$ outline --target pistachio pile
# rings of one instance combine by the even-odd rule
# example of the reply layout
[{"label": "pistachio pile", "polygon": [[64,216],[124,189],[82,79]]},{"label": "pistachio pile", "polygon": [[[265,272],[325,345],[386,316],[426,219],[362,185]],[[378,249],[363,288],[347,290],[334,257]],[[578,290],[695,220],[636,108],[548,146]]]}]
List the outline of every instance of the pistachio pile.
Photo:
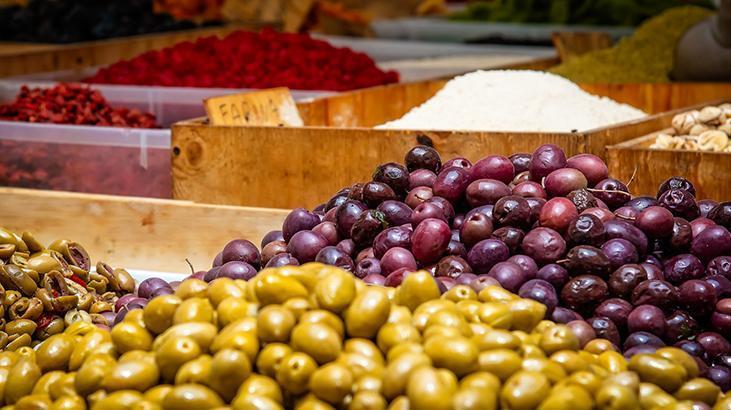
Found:
[{"label": "pistachio pile", "polygon": [[731,103],[726,103],[718,106],[707,106],[700,110],[694,110],[676,115],[672,120],[672,131],[667,133],[660,133],[650,148],[661,149],[694,150],[721,152],[731,152]]},{"label": "pistachio pile", "polygon": [[521,298],[497,286],[487,286],[479,292],[460,284],[443,294],[428,271],[413,272],[396,288],[369,286],[345,270],[312,262],[301,266],[269,267],[248,281],[221,277],[209,283],[196,278],[185,279],[173,293],[154,297],[144,308],[132,310],[109,332],[84,321],[77,322],[38,346],[0,354],[0,403],[14,408],[93,409],[283,409],[483,409],[710,409],[731,409],[731,396],[706,379],[698,378],[699,370],[693,358],[678,348],[664,347],[651,354],[637,354],[628,361],[605,339],[594,339],[583,345],[568,326],[543,320],[546,307],[533,300]]},{"label": "pistachio pile", "polygon": [[105,327],[112,324],[114,317],[113,310],[118,297],[132,292],[136,289],[134,279],[124,269],[114,269],[102,262],[98,262],[94,272],[89,254],[80,244],[64,239],[54,241],[47,247],[43,245],[29,232],[19,234],[0,228],[0,349],[11,351],[28,346],[33,347],[50,336],[63,332],[66,327],[77,321],[83,321]]}]

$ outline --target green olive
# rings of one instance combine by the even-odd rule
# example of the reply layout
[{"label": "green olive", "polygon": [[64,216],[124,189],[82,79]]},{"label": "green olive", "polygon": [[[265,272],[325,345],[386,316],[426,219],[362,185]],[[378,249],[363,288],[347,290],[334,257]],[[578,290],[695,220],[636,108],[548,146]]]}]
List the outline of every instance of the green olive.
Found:
[{"label": "green olive", "polygon": [[283,359],[292,353],[292,349],[288,345],[279,343],[270,343],[263,348],[257,358],[256,362],[256,366],[260,374],[273,378],[275,377],[278,369]]},{"label": "green olive", "polygon": [[62,267],[58,259],[55,258],[49,254],[39,254],[35,256],[28,259],[26,267],[37,272],[40,274],[45,274],[53,270],[57,270],[61,271]]},{"label": "green olive", "polygon": [[427,410],[431,409],[436,410],[443,409],[447,410],[452,409],[452,401],[456,390],[455,386],[444,383],[437,370],[429,366],[420,366],[412,371],[408,379],[406,386],[406,394],[409,400],[411,409],[418,410]]},{"label": "green olive", "polygon": [[173,322],[173,317],[179,305],[183,302],[178,296],[172,295],[162,295],[151,300],[143,309],[143,319],[145,328],[154,334],[160,334],[172,326]]},{"label": "green olive", "polygon": [[427,320],[425,326],[425,330],[432,326],[438,325],[457,328],[462,335],[469,337],[472,336],[470,327],[462,315],[456,310],[445,310],[434,312]]},{"label": "green olive", "polygon": [[719,387],[707,379],[703,378],[694,378],[684,383],[674,394],[678,400],[685,400],[700,401],[712,406],[714,405],[721,391]]},{"label": "green olive", "polygon": [[560,350],[572,350],[574,351],[579,349],[579,341],[569,326],[558,324],[542,332],[539,345],[548,355],[552,354]]},{"label": "green olive", "polygon": [[345,330],[343,321],[340,317],[329,311],[321,309],[316,309],[305,312],[299,317],[299,324],[308,323],[320,323],[328,326],[337,332],[341,339],[342,337],[343,339]]},{"label": "green olive", "polygon": [[73,396],[78,395],[75,389],[75,384],[76,372],[65,373],[56,383],[49,385],[49,394],[53,400],[57,400],[63,397],[69,396]]},{"label": "green olive", "polygon": [[571,374],[576,372],[589,370],[589,363],[580,356],[577,352],[570,350],[560,350],[551,355],[550,360],[561,365],[567,374]]},{"label": "green olive", "polygon": [[218,323],[220,327],[224,327],[231,323],[244,317],[252,317],[256,316],[257,310],[257,305],[254,303],[248,302],[240,298],[230,297],[220,302],[216,309]]},{"label": "green olive", "polygon": [[232,403],[233,410],[283,410],[282,404],[268,397],[247,394],[243,394],[236,397]]},{"label": "green olive", "polygon": [[461,389],[454,395],[453,404],[455,410],[497,410],[497,391],[483,390],[472,388]]},{"label": "green olive", "polygon": [[587,410],[592,410],[594,407],[594,401],[591,395],[586,390],[579,386],[573,385],[568,385],[560,387],[554,388],[550,393],[548,397],[538,406],[538,410],[560,410],[564,409]]},{"label": "green olive", "polygon": [[123,363],[117,363],[111,371],[105,376],[102,382],[104,389],[108,391],[131,390],[135,390],[143,392],[157,384],[160,373],[155,363],[149,360],[144,360],[130,360]]},{"label": "green olive", "polygon": [[413,312],[418,306],[427,301],[437,299],[441,296],[441,292],[437,283],[433,276],[427,271],[422,270],[413,273],[405,277],[402,283],[397,289],[397,301],[399,305],[406,306]]},{"label": "green olive", "polygon": [[55,371],[51,371],[43,374],[36,383],[32,391],[32,394],[43,394],[50,395],[50,386],[60,381],[64,377],[65,373],[62,371],[57,370]]},{"label": "green olive", "polygon": [[33,320],[25,319],[18,319],[8,322],[5,326],[5,332],[10,336],[18,334],[25,334],[32,335],[35,331],[38,325]]},{"label": "green olive", "polygon": [[637,372],[642,381],[652,383],[667,391],[673,392],[678,389],[684,382],[687,376],[687,372],[684,367],[658,355],[642,354],[637,354],[630,359],[628,369]]},{"label": "green olive", "polygon": [[478,294],[478,299],[483,302],[496,302],[505,303],[514,300],[518,299],[518,296],[510,292],[499,286],[491,285],[482,289]]},{"label": "green olive", "polygon": [[173,294],[182,300],[184,300],[193,297],[206,297],[207,295],[209,285],[205,281],[195,278],[190,278],[181,282]]},{"label": "green olive", "polygon": [[66,370],[70,358],[75,346],[73,337],[67,334],[57,334],[52,336],[42,343],[37,350],[36,355],[36,359],[38,364],[44,372],[52,370]]},{"label": "green olive", "polygon": [[609,372],[612,373],[618,373],[623,372],[627,370],[627,361],[620,353],[613,351],[606,351],[599,354],[598,359],[598,364]]},{"label": "green olive", "polygon": [[190,338],[204,351],[208,350],[217,336],[218,330],[213,324],[201,322],[191,322],[172,326],[160,335],[154,340],[152,348],[157,351],[167,342],[170,340],[185,338]]},{"label": "green olive", "polygon": [[479,314],[480,306],[483,304],[478,301],[469,299],[456,302],[457,308],[458,310],[465,318],[470,324],[476,323],[477,324],[481,324]]},{"label": "green olive", "polygon": [[656,355],[660,356],[672,361],[677,364],[681,365],[686,371],[689,378],[696,378],[699,374],[699,369],[696,361],[687,352],[675,347],[662,347],[655,352]]},{"label": "green olive", "polygon": [[466,376],[460,381],[459,389],[469,389],[486,390],[495,392],[499,391],[501,384],[500,378],[490,373],[482,371],[478,371]]},{"label": "green olive", "polygon": [[354,379],[358,379],[366,375],[375,375],[379,377],[383,375],[384,368],[381,362],[359,353],[342,353],[335,362],[337,362],[344,365],[353,373]]},{"label": "green olive", "polygon": [[339,363],[329,363],[317,369],[312,375],[309,381],[309,390],[317,397],[331,404],[336,405],[340,404],[347,395],[351,393],[353,382],[353,376],[347,367]]},{"label": "green olive", "polygon": [[213,305],[216,307],[224,300],[230,297],[242,299],[244,298],[244,291],[232,279],[226,278],[219,278],[209,284],[207,292],[207,297]]},{"label": "green olive", "polygon": [[257,319],[257,327],[259,339],[263,342],[286,342],[290,339],[290,334],[296,323],[296,318],[292,312],[280,305],[270,305],[260,309]]},{"label": "green olive", "polygon": [[176,373],[175,378],[175,383],[176,385],[193,383],[204,384],[209,380],[211,371],[212,357],[209,355],[204,354],[192,360],[187,362],[180,367]]},{"label": "green olive", "polygon": [[488,302],[481,305],[478,312],[479,317],[482,322],[496,329],[510,329],[512,326],[513,318],[509,307],[506,303],[496,302]]},{"label": "green olive", "polygon": [[616,351],[616,348],[612,344],[612,343],[605,339],[595,339],[588,342],[583,348],[587,352],[596,354],[600,354],[606,351]]},{"label": "green olive", "polygon": [[292,277],[288,277],[281,274],[276,271],[270,271],[266,272],[262,271],[256,278],[254,291],[257,299],[263,306],[271,304],[281,304],[294,297],[307,297],[309,293],[308,289],[301,283]]},{"label": "green olive", "polygon": [[25,396],[18,400],[15,404],[15,408],[20,409],[48,409],[52,404],[51,400],[49,396],[45,394],[30,394],[32,395]]},{"label": "green olive", "polygon": [[442,295],[442,298],[450,300],[458,304],[458,306],[460,301],[477,301],[477,293],[470,287],[466,285],[457,285],[452,288]]},{"label": "green olive", "polygon": [[519,371],[508,378],[501,390],[501,407],[516,410],[522,410],[535,409],[549,394],[551,387],[550,383],[547,377],[541,373],[530,371]]},{"label": "green olive", "polygon": [[421,366],[431,366],[431,359],[426,354],[420,353],[404,353],[388,364],[384,372],[383,394],[388,399],[392,399],[405,393],[406,383],[413,370]]},{"label": "green olive", "polygon": [[[413,319],[412,312],[404,306],[392,305],[390,307],[390,312],[388,318],[387,323],[402,323],[411,324]],[[428,302],[423,305],[429,304]]]},{"label": "green olive", "polygon": [[343,351],[347,353],[359,353],[376,361],[383,366],[384,360],[382,353],[378,348],[371,340],[362,338],[350,338],[344,343]]},{"label": "green olive", "polygon": [[388,321],[391,309],[391,305],[387,295],[383,290],[375,287],[370,287],[361,291],[357,294],[344,314],[348,334],[354,337],[371,338],[375,336],[380,328]]},{"label": "green olive", "polygon": [[370,391],[359,391],[354,394],[348,406],[348,410],[386,410],[387,404],[384,398],[376,392]]},{"label": "green olive", "polygon": [[472,337],[473,343],[482,351],[501,348],[513,350],[520,346],[520,339],[507,330],[501,329],[492,329],[483,334],[477,334]]},{"label": "green olive", "polygon": [[443,338],[460,338],[464,337],[463,333],[456,327],[447,326],[438,324],[436,325],[432,325],[425,329],[422,333],[422,337],[425,342],[432,337],[436,336]]},{"label": "green olive", "polygon": [[298,399],[295,403],[294,410],[335,410],[335,408],[326,402],[321,400],[312,394],[308,394],[303,397]]},{"label": "green olive", "polygon": [[556,383],[566,378],[567,375],[562,366],[555,362],[545,358],[524,358],[522,365],[522,369],[528,371],[539,372],[545,375],[552,383]]},{"label": "green olive", "polygon": [[238,322],[234,322],[218,334],[211,345],[210,351],[214,354],[223,349],[237,349],[245,352],[251,361],[255,360],[259,350],[259,341],[255,332],[247,331],[236,326]]},{"label": "green olive", "polygon": [[[268,398],[279,404],[283,404],[283,397],[281,389],[279,385],[273,378],[256,374],[252,374],[240,387],[238,391],[238,395],[244,395],[264,397]],[[234,403],[237,401],[234,398]]]},{"label": "green olive", "polygon": [[[457,305],[453,301],[446,299],[435,299],[427,301],[419,306],[413,313],[410,318],[405,314],[407,320],[403,320],[403,321],[414,325],[420,332],[425,329],[427,321],[431,315],[439,311],[443,311],[445,310],[453,312],[458,312]],[[395,310],[399,309],[406,312],[412,312],[403,306],[394,306],[393,309]],[[401,322],[398,320],[392,320],[389,317],[389,322]]]},{"label": "green olive", "polygon": [[321,308],[335,313],[339,313],[345,309],[354,299],[356,295],[355,280],[352,274],[343,270],[335,268],[331,268],[318,281],[314,289],[314,295],[318,305]]},{"label": "green olive", "polygon": [[0,351],[0,368],[6,367],[7,368],[13,367],[21,357],[17,352],[5,351]]},{"label": "green olive", "polygon": [[387,357],[387,361],[389,363],[402,354],[407,353],[424,353],[424,348],[421,343],[411,342],[406,342],[396,345],[388,351]]},{"label": "green olive", "polygon": [[172,337],[168,339],[155,351],[156,362],[163,378],[168,381],[173,381],[176,373],[183,364],[192,360],[201,355],[202,350],[196,340],[190,337],[181,336],[179,337]]},{"label": "green olive", "polygon": [[276,374],[276,380],[284,389],[295,395],[301,394],[307,391],[310,378],[317,368],[317,364],[315,360],[307,354],[299,352],[294,352],[283,359],[280,364]]},{"label": "green olive", "polygon": [[111,343],[112,341],[110,333],[99,329],[95,329],[84,335],[74,349],[69,359],[69,370],[75,370],[79,369],[86,358],[104,343]]},{"label": "green olive", "polygon": [[14,404],[21,398],[31,393],[33,388],[42,375],[42,370],[32,359],[23,357],[9,371],[5,385],[5,393],[4,397],[7,404]]},{"label": "green olive", "polygon": [[[534,300],[525,298],[523,299],[514,300],[508,303],[512,317],[512,328],[529,332],[544,318],[546,310],[546,306]],[[565,337],[570,340],[570,335]],[[569,329],[570,334],[575,337]]]},{"label": "green olive", "polygon": [[283,306],[291,311],[295,316],[298,321],[302,315],[309,310],[315,309],[313,305],[307,298],[299,297],[291,298],[284,303]]},{"label": "green olive", "polygon": [[604,384],[616,384],[628,388],[634,392],[638,392],[639,390],[640,380],[636,372],[624,371],[619,373],[609,375],[608,377],[604,379]]},{"label": "green olive", "polygon": [[232,349],[224,349],[215,354],[211,363],[211,367],[210,376],[207,385],[219,394],[226,402],[230,402],[235,396],[240,386],[250,375],[252,370],[250,361],[247,355],[243,352]]},{"label": "green olive", "polygon": [[[669,408],[676,403],[676,400],[669,394],[660,387],[651,383],[646,383],[642,382],[639,387],[639,404],[644,409],[653,409],[657,408],[662,409]],[[638,354],[632,357],[640,356]]]},{"label": "green olive", "polygon": [[519,371],[522,367],[522,359],[520,355],[513,350],[505,349],[495,349],[481,352],[478,357],[478,366],[481,371],[487,372],[495,375],[503,381],[507,380],[510,376]]},{"label": "green olive", "polygon": [[123,321],[128,322],[133,322],[142,327],[147,329],[144,319],[144,309],[133,309],[126,314]]},{"label": "green olive", "polygon": [[[195,322],[214,323],[215,315],[215,311],[213,306],[209,300],[204,298],[190,298],[183,301],[177,308],[173,317],[173,325]],[[234,286],[238,289],[237,285],[231,285]]]},{"label": "green olive", "polygon": [[0,368],[0,405],[5,403],[4,402],[5,388],[7,382],[7,378],[10,372],[11,368],[7,367],[4,367]]},{"label": "green olive", "polygon": [[342,350],[342,340],[335,330],[328,326],[318,323],[301,323],[293,329],[291,337],[291,345],[294,350],[306,353],[316,360],[320,364],[328,363],[336,359],[340,354]]},{"label": "green olive", "polygon": [[475,344],[465,337],[446,337],[436,336],[427,340],[424,345],[424,351],[429,356],[436,367],[445,368],[450,370],[460,377],[474,371],[477,367],[479,351]]},{"label": "green olive", "polygon": [[367,375],[363,375],[354,381],[352,392],[355,393],[362,391],[371,391],[380,393],[383,387],[383,383],[382,379],[373,375],[365,374]]},{"label": "green olive", "polygon": [[111,338],[117,349],[121,353],[137,350],[150,350],[153,340],[152,335],[149,334],[146,329],[133,322],[125,322],[123,321],[114,326],[111,331]]},{"label": "green olive", "polygon": [[78,396],[64,396],[54,401],[49,409],[50,410],[86,410],[86,403],[84,399]]},{"label": "green olive", "polygon": [[74,382],[74,386],[77,393],[83,396],[90,394],[98,390],[102,387],[102,383],[106,375],[112,371],[116,364],[114,359],[110,356],[106,354],[94,353],[87,358],[77,372]]},{"label": "green olive", "polygon": [[186,384],[173,387],[171,391],[167,394],[163,400],[162,406],[164,410],[205,410],[223,406],[225,402],[212,390],[205,386],[197,384]]},{"label": "green olive", "polygon": [[152,403],[156,404],[161,405],[166,395],[172,390],[173,386],[164,384],[155,386],[148,390],[144,394],[144,399]]},{"label": "green olive", "polygon": [[388,410],[409,410],[410,408],[410,404],[408,398],[405,396],[399,396],[393,400],[388,408]]},{"label": "green olive", "polygon": [[596,394],[596,401],[598,406],[603,409],[612,410],[632,410],[637,408],[638,398],[634,391],[627,387],[610,383],[600,387]]},{"label": "green olive", "polygon": [[404,323],[387,323],[381,327],[377,335],[377,344],[380,350],[387,353],[391,348],[399,344],[407,342],[421,342],[421,336],[418,330],[412,325]]}]

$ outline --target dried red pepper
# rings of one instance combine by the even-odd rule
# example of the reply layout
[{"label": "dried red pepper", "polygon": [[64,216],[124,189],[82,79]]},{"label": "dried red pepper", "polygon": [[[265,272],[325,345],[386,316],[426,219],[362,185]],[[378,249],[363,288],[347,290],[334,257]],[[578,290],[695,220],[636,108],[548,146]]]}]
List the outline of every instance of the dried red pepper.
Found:
[{"label": "dried red pepper", "polygon": [[136,109],[118,108],[112,107],[98,90],[94,90],[84,85],[62,83],[49,88],[30,88],[26,86],[22,86],[15,100],[11,103],[0,105],[0,120],[46,123],[141,128],[158,128],[154,114],[144,113]]},{"label": "dried red pepper", "polygon": [[87,283],[81,278],[77,275],[76,274],[72,274],[70,277],[70,279],[80,285],[85,288],[87,285]]},{"label": "dried red pepper", "polygon": [[233,33],[222,39],[215,37],[200,38],[194,42],[184,42],[162,50],[147,52],[129,61],[121,61],[99,71],[93,76],[83,81],[90,83],[125,84],[192,87],[235,88],[258,88],[287,87],[291,89],[343,91],[397,82],[399,78],[397,71],[381,71],[368,55],[345,48],[337,48],[325,41],[313,39],[307,34],[280,33],[267,29],[259,33],[242,31]]}]

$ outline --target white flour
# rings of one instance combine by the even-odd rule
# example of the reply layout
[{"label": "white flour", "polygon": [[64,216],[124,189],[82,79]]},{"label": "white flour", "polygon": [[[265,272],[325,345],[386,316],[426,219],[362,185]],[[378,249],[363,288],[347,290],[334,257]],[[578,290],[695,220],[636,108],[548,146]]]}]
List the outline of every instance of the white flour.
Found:
[{"label": "white flour", "polygon": [[378,126],[375,128],[492,131],[561,132],[583,131],[644,117],[645,113],[631,106],[619,103],[606,97],[598,97],[585,92],[572,82],[560,76],[538,71],[516,70],[497,70],[493,71],[477,71],[457,77],[450,81],[432,98],[420,106],[413,109],[401,118]]}]

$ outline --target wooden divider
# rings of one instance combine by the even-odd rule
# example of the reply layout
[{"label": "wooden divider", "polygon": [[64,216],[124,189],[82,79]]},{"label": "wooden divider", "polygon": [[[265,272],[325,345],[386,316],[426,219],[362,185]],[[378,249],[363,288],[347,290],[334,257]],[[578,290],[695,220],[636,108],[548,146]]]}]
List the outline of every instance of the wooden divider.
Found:
[{"label": "wooden divider", "polygon": [[230,239],[247,238],[258,246],[262,237],[271,230],[280,229],[288,210],[253,208],[198,204],[186,201],[165,200],[5,188],[0,188],[0,226],[17,232],[31,231],[45,244],[60,238],[69,238],[82,244],[88,251],[94,262],[101,260],[120,267],[168,272],[190,273],[186,258],[199,270],[208,269],[214,257]]}]

